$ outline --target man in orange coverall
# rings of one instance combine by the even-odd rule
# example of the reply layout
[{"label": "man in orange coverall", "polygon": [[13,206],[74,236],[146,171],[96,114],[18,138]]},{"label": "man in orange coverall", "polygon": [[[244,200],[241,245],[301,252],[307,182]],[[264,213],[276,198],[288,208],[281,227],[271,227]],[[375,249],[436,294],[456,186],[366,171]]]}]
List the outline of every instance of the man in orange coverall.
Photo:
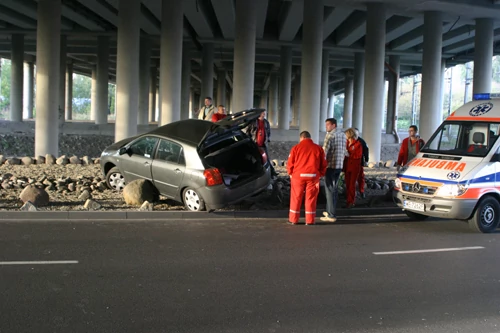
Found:
[{"label": "man in orange coverall", "polygon": [[287,171],[291,179],[291,188],[289,218],[288,223],[296,225],[299,220],[302,201],[305,193],[305,215],[306,225],[314,225],[315,221],[317,199],[319,191],[319,179],[326,174],[327,162],[322,147],[314,143],[309,132],[304,131],[300,133],[300,142],[291,149],[287,164]]}]

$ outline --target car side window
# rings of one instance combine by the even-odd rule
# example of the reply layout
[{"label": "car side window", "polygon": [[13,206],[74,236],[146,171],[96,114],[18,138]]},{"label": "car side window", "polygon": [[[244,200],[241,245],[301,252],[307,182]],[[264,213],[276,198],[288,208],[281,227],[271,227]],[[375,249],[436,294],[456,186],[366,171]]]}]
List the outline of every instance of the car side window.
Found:
[{"label": "car side window", "polygon": [[185,163],[183,151],[182,147],[178,144],[168,140],[161,139],[157,150],[156,159],[169,162],[180,164],[184,165]]},{"label": "car side window", "polygon": [[153,157],[154,149],[158,140],[158,138],[152,137],[143,137],[136,141],[130,146],[129,150],[131,154],[143,156],[147,158],[151,158]]}]

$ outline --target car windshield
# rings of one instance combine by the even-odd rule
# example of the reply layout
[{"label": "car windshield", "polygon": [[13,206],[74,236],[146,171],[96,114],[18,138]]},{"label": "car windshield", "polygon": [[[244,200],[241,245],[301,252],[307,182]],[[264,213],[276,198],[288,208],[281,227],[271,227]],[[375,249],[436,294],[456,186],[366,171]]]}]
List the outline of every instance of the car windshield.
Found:
[{"label": "car windshield", "polygon": [[481,157],[486,156],[497,139],[500,128],[500,123],[475,122],[465,121],[445,121],[433,136],[421,150],[424,153],[431,153],[447,155],[455,155]]}]

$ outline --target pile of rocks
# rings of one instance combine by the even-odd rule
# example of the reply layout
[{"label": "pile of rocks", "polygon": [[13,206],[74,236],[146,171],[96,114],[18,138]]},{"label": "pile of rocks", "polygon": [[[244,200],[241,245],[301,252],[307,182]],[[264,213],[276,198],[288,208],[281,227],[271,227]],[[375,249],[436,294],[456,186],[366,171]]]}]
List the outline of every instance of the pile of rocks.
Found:
[{"label": "pile of rocks", "polygon": [[68,157],[65,154],[57,158],[52,155],[48,154],[45,156],[39,156],[35,158],[33,157],[25,156],[20,158],[18,157],[5,157],[4,155],[0,155],[0,165],[4,164],[9,165],[22,165],[43,164],[52,165],[56,164],[59,165],[65,165],[70,164],[79,165],[81,164],[86,165],[95,164],[99,164],[100,160],[99,158],[91,158],[88,156],[84,156],[80,158],[75,155]]}]

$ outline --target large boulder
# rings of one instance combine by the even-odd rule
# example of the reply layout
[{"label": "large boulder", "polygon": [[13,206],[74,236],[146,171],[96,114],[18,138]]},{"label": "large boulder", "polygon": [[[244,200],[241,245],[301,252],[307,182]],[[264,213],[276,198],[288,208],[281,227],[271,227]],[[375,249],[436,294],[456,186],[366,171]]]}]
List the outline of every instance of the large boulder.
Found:
[{"label": "large boulder", "polygon": [[43,189],[41,189],[31,185],[27,185],[21,193],[19,197],[23,203],[25,203],[29,201],[35,205],[37,207],[45,206],[48,205],[49,201],[49,196],[47,192]]},{"label": "large boulder", "polygon": [[123,196],[126,204],[136,206],[140,206],[146,201],[150,202],[154,202],[157,197],[157,190],[150,181],[142,179],[138,179],[133,181],[126,185],[123,191]]}]

